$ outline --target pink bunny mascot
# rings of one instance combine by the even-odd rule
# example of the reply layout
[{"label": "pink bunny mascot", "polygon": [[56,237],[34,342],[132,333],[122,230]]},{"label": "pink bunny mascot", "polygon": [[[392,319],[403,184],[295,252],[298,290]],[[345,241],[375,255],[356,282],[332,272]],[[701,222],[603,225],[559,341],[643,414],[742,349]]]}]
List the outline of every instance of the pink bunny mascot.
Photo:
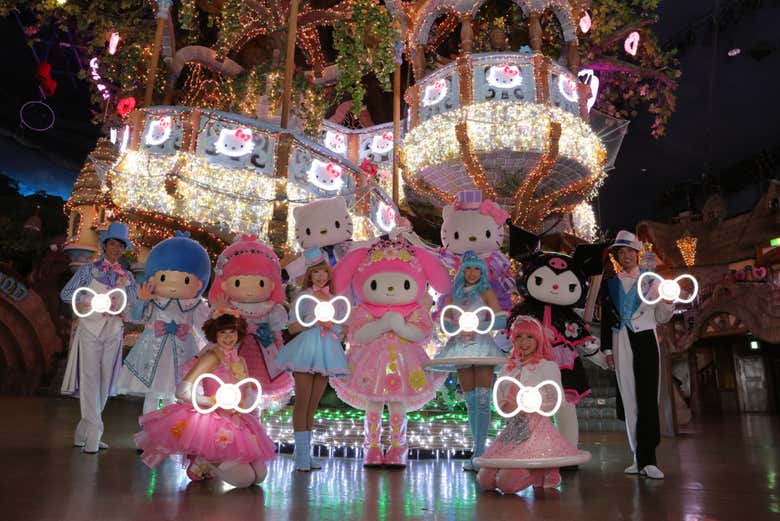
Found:
[{"label": "pink bunny mascot", "polygon": [[[406,412],[420,408],[434,397],[436,390],[443,382],[445,374],[426,373],[422,366],[430,359],[422,347],[431,337],[432,323],[428,309],[419,304],[427,294],[426,284],[430,284],[437,292],[446,293],[450,287],[448,272],[437,256],[406,241],[387,241],[381,240],[369,247],[357,248],[340,260],[334,270],[335,292],[347,295],[351,287],[359,302],[352,312],[349,330],[350,349],[347,356],[351,373],[348,377],[331,379],[330,383],[343,401],[356,408],[366,411],[365,421],[364,466],[406,466],[408,452],[406,438]],[[381,447],[382,413],[386,402],[390,413],[391,446],[383,456]]]}]

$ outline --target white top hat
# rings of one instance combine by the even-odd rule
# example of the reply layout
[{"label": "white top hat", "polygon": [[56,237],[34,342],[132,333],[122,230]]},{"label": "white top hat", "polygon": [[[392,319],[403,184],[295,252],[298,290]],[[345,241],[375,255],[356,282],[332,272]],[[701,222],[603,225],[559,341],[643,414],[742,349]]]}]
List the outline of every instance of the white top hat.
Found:
[{"label": "white top hat", "polygon": [[610,249],[625,246],[633,249],[637,251],[642,251],[642,244],[633,233],[625,230],[620,230],[618,233],[614,242],[610,247]]}]

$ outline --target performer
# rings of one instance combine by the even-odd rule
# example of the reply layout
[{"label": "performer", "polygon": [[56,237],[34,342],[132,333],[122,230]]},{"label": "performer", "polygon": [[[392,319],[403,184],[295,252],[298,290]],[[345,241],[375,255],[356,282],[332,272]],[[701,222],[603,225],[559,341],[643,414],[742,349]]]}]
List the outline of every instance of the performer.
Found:
[{"label": "performer", "polygon": [[[433,365],[430,369],[448,372],[457,370],[460,385],[464,393],[473,443],[472,458],[463,468],[468,471],[476,471],[472,461],[483,454],[490,422],[491,391],[497,360],[506,358],[505,354],[496,344],[490,332],[482,334],[475,332],[462,332],[455,336],[451,336],[445,345],[435,357],[436,362],[441,361],[441,365]],[[467,251],[462,257],[459,269],[454,281],[452,292],[445,299],[444,306],[453,304],[468,312],[473,312],[484,306],[490,307],[495,315],[493,329],[504,329],[506,325],[506,314],[501,308],[497,298],[490,285],[487,275],[488,271],[485,262],[472,251]],[[453,317],[453,313],[446,313],[445,318],[445,326],[449,331],[458,330],[458,317]],[[469,359],[472,364],[457,364],[447,363],[448,359]],[[484,319],[484,310],[481,315],[480,329],[489,327],[489,320]]]},{"label": "performer", "polygon": [[[150,412],[138,418],[143,430],[135,435],[136,444],[144,450],[142,460],[153,469],[167,456],[177,454],[188,456],[187,475],[193,480],[207,479],[213,475],[234,486],[245,487],[264,480],[267,473],[266,463],[273,460],[275,447],[264,428],[253,414],[219,408],[204,414],[192,405],[193,394],[202,408],[214,406],[219,384],[214,378],[202,379],[203,396],[193,386],[199,376],[208,373],[219,378],[226,384],[237,384],[248,376],[246,363],[238,354],[238,347],[247,333],[247,323],[236,309],[217,309],[209,320],[203,324],[203,331],[211,344],[188,365],[192,366],[177,387],[176,396],[181,401]],[[256,391],[250,383],[240,386],[242,407],[248,408],[255,399]]]},{"label": "performer", "polygon": [[[341,340],[346,332],[346,324],[340,325],[327,322],[319,322],[307,328],[300,324],[300,320],[308,323],[314,319],[315,301],[306,298],[301,305],[301,316],[295,316],[288,327],[288,332],[298,335],[282,348],[276,362],[283,368],[292,372],[295,382],[295,401],[293,415],[293,425],[295,441],[295,450],[294,454],[296,470],[305,472],[322,468],[313,462],[310,453],[314,415],[328,382],[328,377],[335,378],[346,376],[350,373]],[[303,290],[301,295],[310,295],[321,301],[329,301],[334,293],[331,269],[329,264],[322,254],[320,248],[312,248],[303,252],[307,267],[303,280]],[[336,317],[343,317],[347,311],[342,303],[336,303]]]},{"label": "performer", "polygon": [[218,258],[214,269],[215,278],[209,291],[209,301],[214,308],[231,307],[238,309],[249,324],[249,330],[240,347],[239,354],[246,360],[250,376],[257,379],[263,388],[262,408],[274,404],[286,405],[294,386],[293,378],[277,364],[276,357],[283,344],[281,332],[287,325],[288,315],[284,306],[285,298],[278,258],[270,247],[256,239],[255,235],[244,235],[241,239],[227,247]]},{"label": "performer", "polygon": [[[504,429],[491,444],[479,461],[484,464],[477,476],[479,484],[490,490],[497,489],[504,493],[512,494],[531,486],[549,488],[558,486],[562,482],[557,463],[571,457],[570,463],[576,462],[580,463],[590,459],[588,453],[579,451],[560,434],[548,417],[535,413],[521,412],[509,419]],[[513,346],[509,362],[499,375],[513,377],[526,387],[533,387],[549,379],[561,387],[561,374],[540,323],[531,317],[521,315],[514,318],[510,327],[510,336]],[[517,408],[518,387],[505,380],[498,385],[498,404],[507,414]],[[549,385],[544,385],[539,391],[542,395],[541,411],[550,411],[558,400],[555,390]],[[490,460],[495,460],[497,466],[487,466]],[[517,462],[518,468],[511,465]]]},{"label": "performer", "polygon": [[[422,346],[431,336],[432,325],[429,312],[420,304],[426,292],[426,283],[442,294],[451,287],[447,270],[436,256],[405,241],[379,241],[369,248],[355,248],[338,262],[334,271],[334,287],[337,293],[346,294],[351,287],[360,302],[351,315],[349,332],[350,350],[347,357],[352,373],[346,378],[331,378],[330,383],[342,400],[354,407],[366,411],[364,466],[386,465],[404,467],[407,461],[406,411],[418,409],[434,397],[437,389],[444,381],[445,375],[432,376],[422,369],[429,359]],[[382,412],[386,402],[390,411],[391,447],[383,457],[381,446]]]},{"label": "performer", "polygon": [[[102,412],[109,396],[113,395],[116,376],[121,366],[123,337],[123,319],[126,315],[127,306],[132,305],[136,296],[136,286],[133,276],[119,265],[119,256],[129,247],[128,226],[117,222],[111,224],[101,239],[102,254],[98,261],[81,266],[60,293],[61,299],[68,304],[73,303],[76,295],[75,305],[81,314],[92,311],[92,294],[86,291],[75,292],[80,288],[88,288],[95,293],[104,294],[116,288],[123,290],[126,295],[125,313],[115,314],[93,312],[87,316],[78,319],[76,331],[73,337],[61,391],[63,394],[78,395],[80,403],[81,419],[76,428],[74,439],[74,446],[83,447],[82,452],[93,454],[109,446],[101,440],[103,432]],[[111,294],[111,310],[117,311],[122,304],[118,291]]]},{"label": "performer", "polygon": [[[607,364],[616,371],[621,400],[623,404],[628,440],[634,456],[634,463],[625,469],[625,474],[638,474],[655,479],[663,479],[664,475],[657,465],[655,450],[660,441],[660,424],[658,411],[660,354],[655,330],[658,323],[665,323],[671,319],[674,309],[673,304],[663,300],[653,306],[642,302],[639,296],[637,285],[639,275],[644,271],[639,268],[639,256],[642,246],[633,233],[623,230],[618,233],[611,251],[623,270],[602,284],[601,331],[602,349],[607,358]],[[657,293],[657,283],[650,288],[640,288],[651,300]]]},{"label": "performer", "polygon": [[144,331],[125,359],[117,384],[120,393],[144,395],[143,414],[158,408],[161,399],[166,404],[173,402],[176,387],[183,374],[182,368],[200,349],[199,339],[195,335],[209,315],[209,306],[201,297],[210,279],[211,266],[208,254],[200,244],[189,238],[189,233],[176,232],[175,236],[158,243],[149,253],[145,266],[146,282],[138,289],[138,299],[133,309],[133,321],[146,323]]},{"label": "performer", "polygon": [[511,274],[511,266],[508,259],[500,250],[504,240],[504,229],[509,214],[491,200],[483,200],[480,190],[466,190],[458,193],[456,204],[443,207],[443,220],[441,231],[442,248],[440,254],[449,270],[457,271],[462,255],[467,251],[472,251],[484,260],[488,270],[487,275],[490,284],[502,309],[508,310],[512,308],[511,294],[515,287],[515,283]]}]

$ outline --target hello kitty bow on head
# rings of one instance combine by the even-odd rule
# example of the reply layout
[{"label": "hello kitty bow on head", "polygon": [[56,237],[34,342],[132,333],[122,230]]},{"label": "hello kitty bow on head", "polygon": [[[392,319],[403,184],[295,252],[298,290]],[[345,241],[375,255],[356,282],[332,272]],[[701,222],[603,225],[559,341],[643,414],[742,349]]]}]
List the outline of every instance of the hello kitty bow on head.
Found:
[{"label": "hello kitty bow on head", "polygon": [[252,135],[251,130],[247,129],[239,128],[235,130],[235,137],[240,140],[243,141],[247,142],[251,140],[252,139]]},{"label": "hello kitty bow on head", "polygon": [[479,208],[479,212],[484,215],[490,216],[498,225],[504,224],[510,215],[498,205],[494,202],[490,200],[486,200],[481,203]]},{"label": "hello kitty bow on head", "polygon": [[340,177],[342,173],[341,168],[333,163],[328,163],[325,168],[325,173],[328,178],[333,179]]},{"label": "hello kitty bow on head", "polygon": [[516,66],[506,65],[505,65],[502,71],[504,75],[510,76],[511,77],[515,76],[519,74],[519,70]]}]

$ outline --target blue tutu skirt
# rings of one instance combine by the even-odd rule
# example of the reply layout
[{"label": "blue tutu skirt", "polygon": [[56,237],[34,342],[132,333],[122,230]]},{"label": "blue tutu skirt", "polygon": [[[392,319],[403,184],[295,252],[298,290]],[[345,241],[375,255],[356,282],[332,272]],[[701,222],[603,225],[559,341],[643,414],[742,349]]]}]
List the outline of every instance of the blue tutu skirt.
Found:
[{"label": "blue tutu skirt", "polygon": [[[464,358],[507,358],[507,354],[502,351],[498,346],[490,333],[482,335],[474,334],[471,339],[466,339],[466,335],[461,334],[457,336],[451,337],[445,345],[434,358],[434,360],[440,360]],[[448,372],[469,366],[441,363],[443,364],[431,366],[427,369],[434,371],[444,371]],[[502,366],[500,365],[495,367],[495,372],[498,372]]]},{"label": "blue tutu skirt", "polygon": [[276,361],[281,367],[291,372],[317,373],[332,377],[342,377],[350,374],[346,357],[343,346],[330,331],[323,335],[320,328],[316,326],[305,330],[285,345],[278,354]]}]

